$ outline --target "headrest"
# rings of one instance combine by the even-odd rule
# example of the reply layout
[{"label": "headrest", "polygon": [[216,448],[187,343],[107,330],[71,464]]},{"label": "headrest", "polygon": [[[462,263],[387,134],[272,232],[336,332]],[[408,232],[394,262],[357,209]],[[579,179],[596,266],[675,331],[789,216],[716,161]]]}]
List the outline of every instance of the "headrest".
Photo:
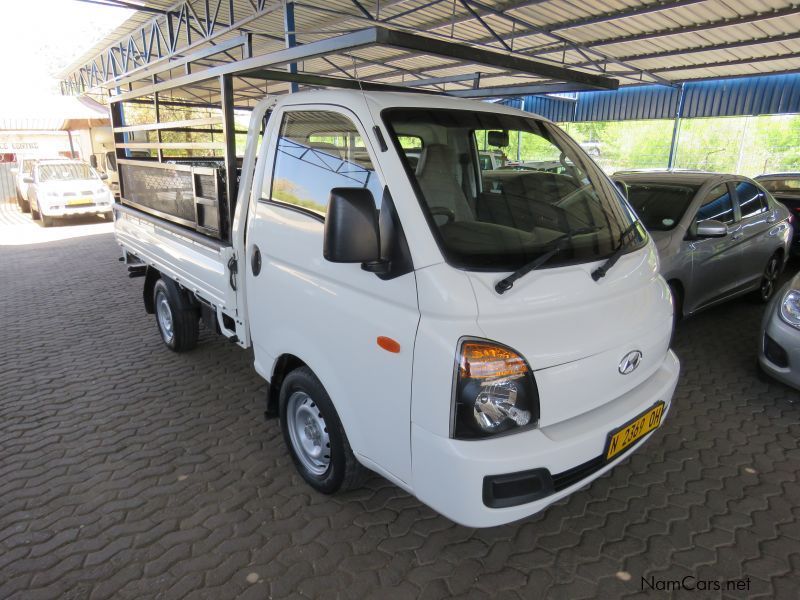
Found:
[{"label": "headrest", "polygon": [[440,144],[431,144],[423,147],[415,172],[416,176],[419,177],[429,173],[438,173],[454,175],[455,162],[453,153],[446,145]]}]

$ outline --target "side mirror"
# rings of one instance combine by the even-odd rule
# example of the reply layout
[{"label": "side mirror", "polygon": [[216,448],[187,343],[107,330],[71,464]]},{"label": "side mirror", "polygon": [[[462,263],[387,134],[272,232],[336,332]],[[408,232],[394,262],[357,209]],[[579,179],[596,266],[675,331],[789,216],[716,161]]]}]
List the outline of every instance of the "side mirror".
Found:
[{"label": "side mirror", "polygon": [[382,269],[378,214],[372,192],[363,188],[333,188],[330,193],[330,198],[324,228],[323,255],[326,260],[337,263],[362,263],[362,269],[379,273]]},{"label": "side mirror", "polygon": [[702,238],[715,238],[725,237],[728,233],[728,226],[721,222],[716,220],[706,220],[696,225],[696,236]]},{"label": "side mirror", "polygon": [[100,173],[99,176],[101,180],[107,180],[108,178],[108,174],[104,172],[102,173]]},{"label": "side mirror", "polygon": [[23,182],[26,183],[30,184],[34,183],[34,180],[32,176],[28,175],[27,175],[23,177]]},{"label": "side mirror", "polygon": [[614,180],[614,183],[620,192],[627,201],[628,197],[629,199],[628,188],[627,184],[623,181],[618,180]]}]

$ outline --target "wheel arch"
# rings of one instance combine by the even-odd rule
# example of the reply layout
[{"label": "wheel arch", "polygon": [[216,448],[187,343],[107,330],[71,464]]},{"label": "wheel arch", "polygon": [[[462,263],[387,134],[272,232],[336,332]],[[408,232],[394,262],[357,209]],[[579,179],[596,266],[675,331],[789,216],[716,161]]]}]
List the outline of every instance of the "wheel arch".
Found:
[{"label": "wheel arch", "polygon": [[152,266],[148,265],[146,271],[143,289],[143,298],[145,309],[148,314],[155,314],[154,298],[153,297],[155,284],[161,277],[160,272]]},{"label": "wheel arch", "polygon": [[266,413],[267,418],[279,416],[279,396],[281,387],[285,378],[291,371],[308,365],[298,357],[293,354],[285,353],[278,357],[274,364],[269,382],[269,386],[267,392],[267,401]]},{"label": "wheel arch", "polygon": [[683,283],[679,278],[675,277],[667,280],[668,286],[669,284],[671,290],[676,289],[678,293],[678,298],[672,300],[677,304],[677,308],[681,317],[685,316],[684,314],[685,306],[684,308],[685,292],[686,292],[685,287]]}]

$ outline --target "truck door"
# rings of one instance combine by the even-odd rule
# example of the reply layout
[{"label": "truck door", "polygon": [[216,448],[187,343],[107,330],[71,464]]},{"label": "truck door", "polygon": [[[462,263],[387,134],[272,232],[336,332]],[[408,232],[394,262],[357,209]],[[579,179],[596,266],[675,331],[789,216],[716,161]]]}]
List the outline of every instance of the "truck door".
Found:
[{"label": "truck door", "polygon": [[[410,412],[413,345],[419,318],[414,272],[386,280],[363,270],[359,264],[334,264],[323,259],[324,220],[332,187],[357,187],[371,190],[379,210],[385,183],[366,128],[351,111],[330,105],[287,107],[272,116],[259,161],[264,161],[263,175],[253,183],[259,199],[251,204],[246,245],[246,292],[256,369],[269,380],[276,360],[285,353],[296,356],[312,369],[330,394],[355,453],[372,468],[379,467],[402,481],[410,480]],[[399,353],[387,351],[376,343],[381,335],[399,342]]]}]

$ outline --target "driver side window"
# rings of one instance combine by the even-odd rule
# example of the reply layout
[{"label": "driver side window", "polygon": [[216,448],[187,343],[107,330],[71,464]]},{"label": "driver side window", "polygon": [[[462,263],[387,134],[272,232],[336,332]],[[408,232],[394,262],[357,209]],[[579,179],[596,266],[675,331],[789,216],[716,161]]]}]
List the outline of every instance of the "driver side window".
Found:
[{"label": "driver side window", "polygon": [[326,215],[331,189],[336,187],[365,188],[371,191],[378,209],[382,196],[382,188],[363,139],[355,124],[347,117],[336,111],[290,111],[284,115],[277,144],[273,175],[271,179],[265,179],[261,200],[292,206],[319,216]]},{"label": "driver side window", "polygon": [[734,223],[736,219],[730,193],[727,184],[722,184],[712,189],[705,201],[698,211],[696,219],[697,224],[710,220],[716,220],[726,224],[730,224]]}]

